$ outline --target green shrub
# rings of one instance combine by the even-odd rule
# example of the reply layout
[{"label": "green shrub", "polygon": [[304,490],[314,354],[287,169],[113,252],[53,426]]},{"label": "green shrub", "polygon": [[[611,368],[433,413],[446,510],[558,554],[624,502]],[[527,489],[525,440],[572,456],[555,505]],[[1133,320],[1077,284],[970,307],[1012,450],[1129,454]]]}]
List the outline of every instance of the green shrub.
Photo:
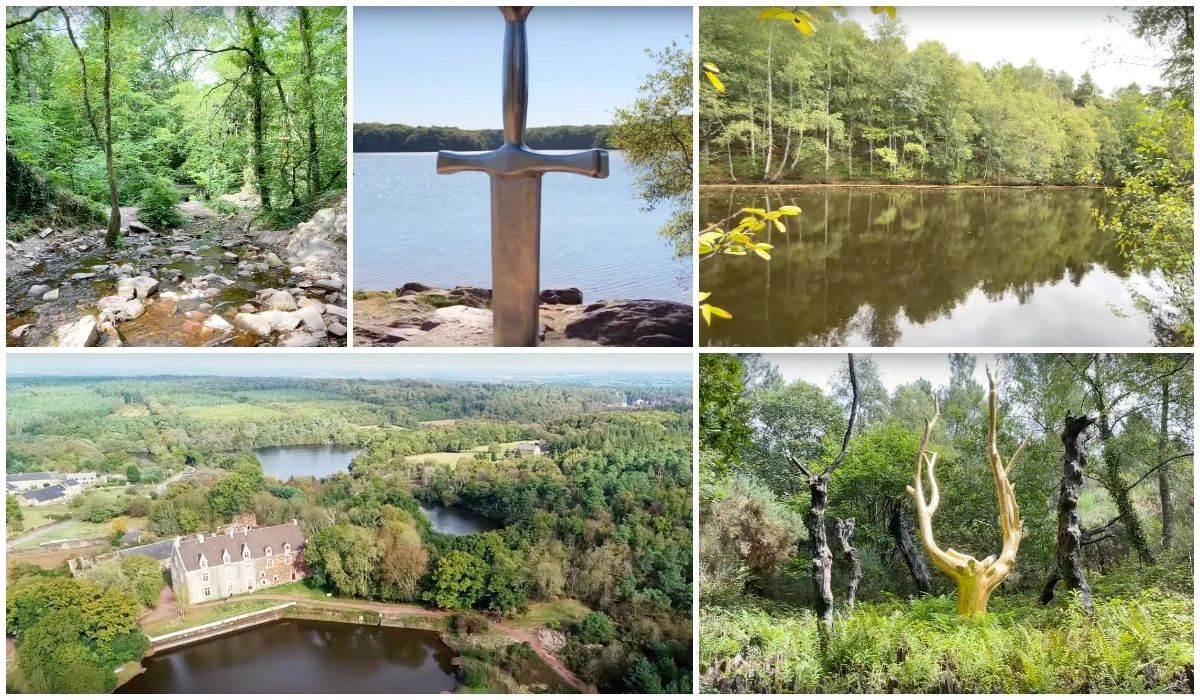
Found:
[{"label": "green shrub", "polygon": [[138,214],[139,221],[157,229],[174,227],[183,223],[184,218],[176,206],[179,199],[179,193],[168,179],[161,177],[152,179],[141,191],[137,199],[141,208]]}]

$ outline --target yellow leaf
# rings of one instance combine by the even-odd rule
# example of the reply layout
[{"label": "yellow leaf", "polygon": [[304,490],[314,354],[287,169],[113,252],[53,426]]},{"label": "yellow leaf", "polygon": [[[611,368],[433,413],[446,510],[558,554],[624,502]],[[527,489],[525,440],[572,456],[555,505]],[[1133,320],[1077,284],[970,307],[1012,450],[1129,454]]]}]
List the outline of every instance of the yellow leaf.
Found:
[{"label": "yellow leaf", "polygon": [[759,257],[765,260],[770,260],[771,258],[769,253],[761,249],[756,247],[754,251]]},{"label": "yellow leaf", "polygon": [[761,12],[757,17],[761,20],[775,19],[790,22],[802,35],[809,35],[813,33],[813,27],[812,16],[802,10],[800,14],[781,8],[770,8]]},{"label": "yellow leaf", "polygon": [[777,211],[782,215],[795,216],[800,214],[801,210],[798,206],[790,205],[781,206]]},{"label": "yellow leaf", "polygon": [[895,19],[897,14],[896,7],[892,6],[871,6],[871,11],[876,14],[886,13],[891,19]]},{"label": "yellow leaf", "polygon": [[704,74],[715,89],[720,93],[725,93],[725,87],[718,77],[712,71],[705,71]]},{"label": "yellow leaf", "polygon": [[772,220],[777,230],[782,233],[786,231],[785,227],[781,222],[777,220]]},{"label": "yellow leaf", "polygon": [[701,64],[704,69],[713,73],[718,73],[720,72],[717,66],[710,62],[705,62]]},{"label": "yellow leaf", "polygon": [[712,315],[717,316],[721,318],[730,319],[732,318],[732,314],[722,308],[709,305],[710,309]]},{"label": "yellow leaf", "polygon": [[702,302],[706,299],[711,296],[711,292],[698,292],[698,301]]},{"label": "yellow leaf", "polygon": [[707,325],[711,325],[711,305],[707,304],[701,304],[699,309],[704,320]]}]

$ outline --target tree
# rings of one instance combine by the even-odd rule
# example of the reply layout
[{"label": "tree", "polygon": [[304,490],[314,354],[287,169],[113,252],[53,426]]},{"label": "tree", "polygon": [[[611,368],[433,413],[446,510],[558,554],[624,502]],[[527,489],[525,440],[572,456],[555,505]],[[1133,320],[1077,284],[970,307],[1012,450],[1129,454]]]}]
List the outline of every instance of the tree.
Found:
[{"label": "tree", "polygon": [[130,582],[132,589],[143,606],[152,608],[157,606],[160,594],[166,584],[160,564],[156,560],[144,555],[137,554],[120,557],[120,571],[123,577]]},{"label": "tree", "polygon": [[616,629],[610,617],[601,611],[592,611],[587,614],[579,624],[578,637],[583,644],[606,644],[613,640]]},{"label": "tree", "polygon": [[832,571],[832,553],[828,545],[828,537],[825,525],[825,511],[828,505],[829,479],[845,459],[854,429],[858,406],[858,384],[854,364],[854,357],[851,353],[848,357],[848,375],[852,396],[848,419],[840,450],[836,457],[822,469],[811,469],[795,455],[787,454],[789,462],[804,476],[808,483],[810,502],[805,522],[809,537],[812,561],[812,584],[817,601],[817,613],[827,629],[832,627],[833,617],[833,597],[831,585]]},{"label": "tree", "polygon": [[378,554],[375,533],[368,528],[356,525],[329,525],[316,531],[308,541],[305,552],[305,561],[311,570],[315,581],[320,585],[332,587],[335,592],[346,597],[369,598],[373,592],[372,582],[376,573]]},{"label": "tree", "polygon": [[[1002,535],[1002,549],[999,556],[991,555],[981,561],[952,549],[943,550],[936,544],[932,529],[932,517],[938,508],[940,497],[934,470],[938,454],[927,450],[932,432],[939,415],[936,401],[933,416],[927,420],[917,457],[913,485],[907,489],[914,499],[921,537],[926,550],[937,567],[956,581],[958,588],[957,610],[960,615],[970,615],[985,612],[992,591],[999,586],[1012,570],[1022,535],[1022,524],[1014,491],[1008,477],[1017,459],[1028,441],[1021,444],[1006,463],[1002,461],[997,444],[997,396],[994,382],[989,371],[988,459],[993,477],[998,502],[1000,527]],[[923,465],[930,483],[930,497],[926,500],[922,471]]]},{"label": "tree", "polygon": [[1059,488],[1059,497],[1057,509],[1058,525],[1056,545],[1057,549],[1057,565],[1043,589],[1041,604],[1047,604],[1053,599],[1055,584],[1063,579],[1068,588],[1079,591],[1080,599],[1085,611],[1090,615],[1094,609],[1091,592],[1083,571],[1081,553],[1084,536],[1077,507],[1082,491],[1087,459],[1086,455],[1087,431],[1095,422],[1094,418],[1073,415],[1068,412],[1061,437],[1064,448],[1063,473]]},{"label": "tree", "polygon": [[639,96],[632,105],[615,111],[612,135],[613,147],[621,150],[636,172],[642,198],[650,209],[667,202],[676,209],[661,231],[662,235],[675,244],[677,256],[683,257],[691,254],[693,222],[692,213],[692,53],[673,44],[660,52],[646,51],[659,67],[639,88]]},{"label": "tree", "polygon": [[700,355],[700,377],[699,436],[701,448],[715,450],[727,459],[735,459],[749,442],[750,428],[745,418],[746,408],[743,398],[743,368],[738,355],[728,354],[705,353]]},{"label": "tree", "polygon": [[432,588],[424,592],[423,598],[440,608],[459,610],[472,608],[485,593],[486,565],[480,559],[464,551],[453,550],[440,557],[437,561],[431,574]]},{"label": "tree", "polygon": [[129,484],[138,484],[141,480],[141,471],[136,465],[130,464],[126,469],[126,477]]},{"label": "tree", "polygon": [[377,532],[377,549],[379,553],[378,571],[380,597],[386,600],[411,601],[419,599],[420,579],[425,573],[428,560],[428,554],[415,527],[411,523],[398,520],[386,520]]},{"label": "tree", "polygon": [[6,494],[6,527],[9,532],[18,532],[23,528],[24,518],[19,501],[13,494]]}]

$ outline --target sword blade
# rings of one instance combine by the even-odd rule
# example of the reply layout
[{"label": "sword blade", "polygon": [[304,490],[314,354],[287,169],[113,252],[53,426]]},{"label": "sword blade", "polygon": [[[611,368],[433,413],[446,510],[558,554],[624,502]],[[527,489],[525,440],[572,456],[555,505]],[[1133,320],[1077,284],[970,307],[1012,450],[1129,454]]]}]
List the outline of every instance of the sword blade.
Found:
[{"label": "sword blade", "polygon": [[512,178],[491,177],[492,261],[492,301],[494,346],[536,346],[539,332],[540,272],[540,207],[541,177]]}]

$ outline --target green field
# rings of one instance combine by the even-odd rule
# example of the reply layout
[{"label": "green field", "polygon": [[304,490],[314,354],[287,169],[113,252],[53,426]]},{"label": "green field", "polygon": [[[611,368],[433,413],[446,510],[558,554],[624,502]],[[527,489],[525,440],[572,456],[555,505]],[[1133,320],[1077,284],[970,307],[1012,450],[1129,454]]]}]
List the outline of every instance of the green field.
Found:
[{"label": "green field", "polygon": [[[406,463],[414,463],[424,461],[432,461],[449,466],[457,466],[459,460],[465,457],[473,457],[477,452],[486,451],[488,446],[482,445],[470,451],[456,452],[447,452],[425,453],[405,457]],[[522,441],[511,442],[499,443],[500,447],[505,450],[511,450]]]},{"label": "green field", "polygon": [[210,607],[192,608],[182,617],[172,617],[153,621],[142,625],[146,635],[153,637],[223,620],[232,617],[280,605],[279,601],[263,600],[239,600],[235,599],[215,604]]}]

